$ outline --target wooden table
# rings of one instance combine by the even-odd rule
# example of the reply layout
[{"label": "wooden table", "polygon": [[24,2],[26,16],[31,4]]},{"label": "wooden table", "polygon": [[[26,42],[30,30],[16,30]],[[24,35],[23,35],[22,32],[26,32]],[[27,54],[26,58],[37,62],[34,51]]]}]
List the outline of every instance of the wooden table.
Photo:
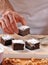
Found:
[{"label": "wooden table", "polygon": [[[12,37],[16,39],[21,39],[25,40],[26,39],[35,38],[40,39],[48,37],[48,35],[34,35],[30,34],[25,36],[20,36],[16,34],[11,34]],[[6,34],[0,34],[0,39],[1,39],[2,36]],[[0,41],[1,41],[2,40],[0,40]]]},{"label": "wooden table", "polygon": [[[42,47],[38,50],[30,51],[31,50],[18,51],[14,51],[10,48],[12,47],[9,47],[3,46],[5,50],[4,55],[4,57],[15,58],[29,58],[33,57],[38,58],[44,58],[48,57],[48,49],[47,51],[48,47],[48,46],[46,47],[40,46]],[[45,40],[48,39],[48,35],[32,35],[30,34],[23,37],[16,34],[10,36],[14,37],[12,38],[19,39],[23,39],[24,40],[34,38],[41,40]],[[0,36],[0,41],[1,43],[1,38],[3,35],[2,33]]]}]

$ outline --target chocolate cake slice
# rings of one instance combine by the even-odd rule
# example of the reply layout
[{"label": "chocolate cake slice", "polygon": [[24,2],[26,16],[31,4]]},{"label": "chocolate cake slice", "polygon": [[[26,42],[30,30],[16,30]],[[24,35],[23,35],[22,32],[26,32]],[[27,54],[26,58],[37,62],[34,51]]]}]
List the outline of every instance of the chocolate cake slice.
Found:
[{"label": "chocolate cake slice", "polygon": [[22,40],[12,40],[12,46],[13,50],[24,50],[24,41]]},{"label": "chocolate cake slice", "polygon": [[3,37],[2,35],[1,42],[2,44],[8,46],[6,45],[11,45],[12,43],[13,38],[9,35],[4,35]]},{"label": "chocolate cake slice", "polygon": [[40,42],[38,40],[34,39],[28,39],[30,40],[26,40],[25,45],[26,48],[30,50],[39,49],[40,47]]},{"label": "chocolate cake slice", "polygon": [[20,27],[19,28],[19,35],[24,36],[30,34],[30,27],[28,26],[22,26]]}]

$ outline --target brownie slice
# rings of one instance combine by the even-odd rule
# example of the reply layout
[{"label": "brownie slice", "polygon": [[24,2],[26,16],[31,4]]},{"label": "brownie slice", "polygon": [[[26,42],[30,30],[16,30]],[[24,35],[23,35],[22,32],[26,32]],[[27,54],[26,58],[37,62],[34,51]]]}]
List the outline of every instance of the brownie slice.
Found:
[{"label": "brownie slice", "polygon": [[6,46],[9,45],[13,44],[12,43],[13,38],[9,35],[4,35],[3,37],[2,35],[1,42],[2,44]]},{"label": "brownie slice", "polygon": [[13,50],[24,50],[24,41],[22,40],[12,40],[12,46]]},{"label": "brownie slice", "polygon": [[39,49],[40,47],[40,42],[38,40],[34,39],[28,39],[30,40],[26,40],[25,45],[26,48],[30,50]]},{"label": "brownie slice", "polygon": [[28,26],[22,26],[20,27],[19,28],[19,35],[24,36],[30,34],[30,27]]}]

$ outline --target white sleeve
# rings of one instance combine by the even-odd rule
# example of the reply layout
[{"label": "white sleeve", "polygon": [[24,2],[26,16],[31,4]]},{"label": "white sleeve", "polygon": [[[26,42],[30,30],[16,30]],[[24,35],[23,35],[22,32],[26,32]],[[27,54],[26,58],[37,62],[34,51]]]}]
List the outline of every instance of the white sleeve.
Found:
[{"label": "white sleeve", "polygon": [[26,20],[28,24],[31,28],[31,33],[34,34],[46,34],[46,31],[48,35],[48,28],[47,30],[48,26],[48,0],[9,0],[12,5],[17,12],[18,12],[22,15],[23,15]]}]

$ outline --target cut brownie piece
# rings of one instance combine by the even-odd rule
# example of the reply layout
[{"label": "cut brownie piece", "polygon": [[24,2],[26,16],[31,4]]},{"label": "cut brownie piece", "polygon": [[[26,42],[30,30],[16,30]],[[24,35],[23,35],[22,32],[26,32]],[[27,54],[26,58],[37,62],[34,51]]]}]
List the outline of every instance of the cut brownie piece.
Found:
[{"label": "cut brownie piece", "polygon": [[12,43],[13,38],[9,35],[4,35],[3,37],[2,35],[1,42],[2,44],[8,46],[6,45],[11,45]]},{"label": "cut brownie piece", "polygon": [[19,28],[19,35],[24,36],[30,34],[30,27],[28,26],[22,26],[20,27]]},{"label": "cut brownie piece", "polygon": [[24,41],[22,40],[12,40],[12,44],[13,50],[24,50]]},{"label": "cut brownie piece", "polygon": [[41,48],[40,47],[40,42],[38,40],[34,39],[28,39],[30,40],[26,40],[25,45],[26,48],[32,50]]}]

